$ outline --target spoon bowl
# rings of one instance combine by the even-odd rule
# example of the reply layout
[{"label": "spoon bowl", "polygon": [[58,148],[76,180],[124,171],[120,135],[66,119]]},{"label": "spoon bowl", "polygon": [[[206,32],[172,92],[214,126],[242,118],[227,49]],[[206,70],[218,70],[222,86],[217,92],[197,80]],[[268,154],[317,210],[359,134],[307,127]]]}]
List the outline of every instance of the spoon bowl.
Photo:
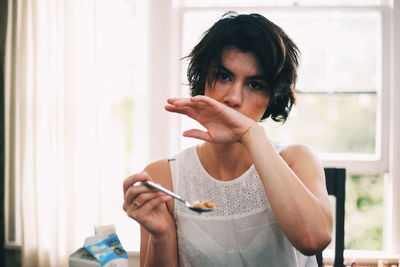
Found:
[{"label": "spoon bowl", "polygon": [[191,210],[199,213],[212,211],[214,209],[212,208],[205,208],[207,207],[203,208],[198,208],[196,207],[190,206],[187,208],[191,209]]}]

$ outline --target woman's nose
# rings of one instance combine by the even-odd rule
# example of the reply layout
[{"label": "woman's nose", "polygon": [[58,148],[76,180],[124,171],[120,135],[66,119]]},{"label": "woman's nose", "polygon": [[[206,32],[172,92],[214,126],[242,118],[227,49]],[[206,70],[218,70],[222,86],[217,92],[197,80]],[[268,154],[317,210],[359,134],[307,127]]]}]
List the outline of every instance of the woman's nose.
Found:
[{"label": "woman's nose", "polygon": [[242,105],[243,101],[243,89],[241,85],[239,84],[233,84],[226,94],[223,99],[224,104],[234,108],[235,107],[239,107]]}]

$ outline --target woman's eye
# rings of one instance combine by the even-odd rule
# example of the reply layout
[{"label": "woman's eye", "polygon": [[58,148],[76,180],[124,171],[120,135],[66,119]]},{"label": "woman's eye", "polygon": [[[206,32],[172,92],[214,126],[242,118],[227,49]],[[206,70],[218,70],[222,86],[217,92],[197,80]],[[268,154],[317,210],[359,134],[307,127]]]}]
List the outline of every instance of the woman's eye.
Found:
[{"label": "woman's eye", "polygon": [[217,79],[222,81],[226,81],[230,80],[230,76],[228,74],[221,72],[219,73],[217,73]]},{"label": "woman's eye", "polygon": [[258,82],[249,82],[248,85],[251,89],[263,89],[263,87],[264,87],[262,83]]}]

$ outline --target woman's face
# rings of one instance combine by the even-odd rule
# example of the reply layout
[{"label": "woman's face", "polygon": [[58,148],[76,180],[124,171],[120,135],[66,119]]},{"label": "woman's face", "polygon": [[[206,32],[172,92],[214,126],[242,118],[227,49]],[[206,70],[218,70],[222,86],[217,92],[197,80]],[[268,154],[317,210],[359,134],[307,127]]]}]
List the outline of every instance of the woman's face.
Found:
[{"label": "woman's face", "polygon": [[252,53],[248,53],[242,52],[236,48],[227,48],[222,55],[222,65],[218,67],[214,75],[215,83],[206,83],[205,95],[210,97],[240,112],[255,121],[259,121],[266,110],[268,106],[270,98],[267,90],[267,85],[266,78],[260,67],[256,58]]}]

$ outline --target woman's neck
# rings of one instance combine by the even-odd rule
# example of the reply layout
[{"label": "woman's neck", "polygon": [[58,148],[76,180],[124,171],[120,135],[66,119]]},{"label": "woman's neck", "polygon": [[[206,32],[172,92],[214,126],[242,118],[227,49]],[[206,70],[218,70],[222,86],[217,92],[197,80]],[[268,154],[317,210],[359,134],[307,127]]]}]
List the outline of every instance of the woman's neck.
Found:
[{"label": "woman's neck", "polygon": [[229,181],[234,179],[238,177],[244,173],[253,164],[251,159],[247,152],[242,145],[238,143],[230,144],[214,144],[206,142],[197,147],[197,153],[201,163],[205,169],[210,175],[216,179],[225,181]]}]

